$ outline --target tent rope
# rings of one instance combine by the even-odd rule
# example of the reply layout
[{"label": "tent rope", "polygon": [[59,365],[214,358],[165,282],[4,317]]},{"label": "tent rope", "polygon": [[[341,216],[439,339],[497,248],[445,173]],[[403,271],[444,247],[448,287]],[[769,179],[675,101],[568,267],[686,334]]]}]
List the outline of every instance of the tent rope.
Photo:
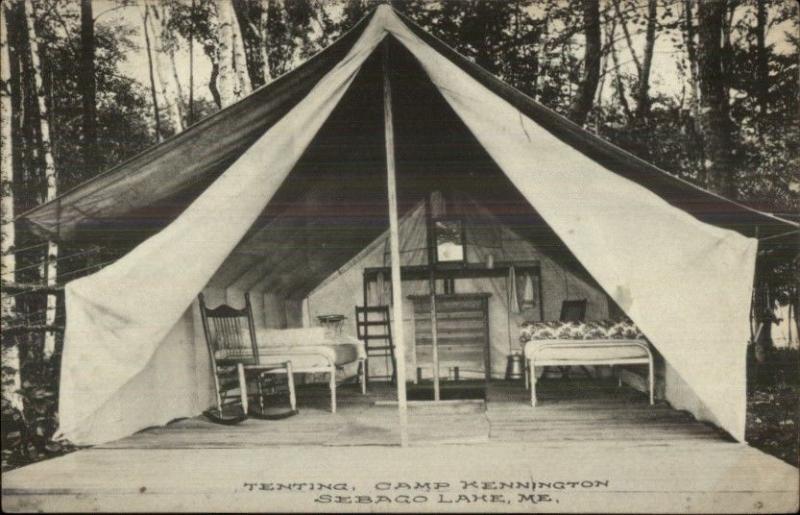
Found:
[{"label": "tent rope", "polygon": [[793,230],[782,233],[777,234],[761,238],[758,238],[758,241],[761,242],[767,241],[784,237],[794,234],[800,235],[800,229],[793,229]]}]

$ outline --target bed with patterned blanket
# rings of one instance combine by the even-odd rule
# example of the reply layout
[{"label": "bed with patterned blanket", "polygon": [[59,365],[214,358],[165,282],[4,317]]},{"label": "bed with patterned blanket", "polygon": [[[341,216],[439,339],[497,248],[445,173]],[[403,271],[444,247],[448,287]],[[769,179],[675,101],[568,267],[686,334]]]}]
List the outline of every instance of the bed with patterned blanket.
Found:
[{"label": "bed with patterned blanket", "polygon": [[650,403],[653,404],[653,358],[648,342],[640,330],[628,319],[616,321],[612,320],[601,320],[581,322],[524,322],[521,327],[520,341],[524,346],[524,352],[527,370],[526,379],[530,386],[532,407],[537,405],[535,367],[549,366],[648,365],[648,380]]}]

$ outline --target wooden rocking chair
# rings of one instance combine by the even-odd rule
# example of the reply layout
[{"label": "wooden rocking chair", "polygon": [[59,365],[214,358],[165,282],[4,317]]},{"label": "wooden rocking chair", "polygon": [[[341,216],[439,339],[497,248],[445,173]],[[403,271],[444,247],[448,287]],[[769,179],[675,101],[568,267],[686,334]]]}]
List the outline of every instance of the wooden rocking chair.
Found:
[{"label": "wooden rocking chair", "polygon": [[[249,416],[266,419],[280,419],[297,414],[295,389],[291,361],[266,364],[260,362],[249,295],[245,293],[245,307],[240,310],[224,304],[212,309],[206,306],[204,298],[200,293],[199,302],[202,322],[209,353],[216,394],[216,407],[206,411],[205,415],[214,422],[226,424],[235,424],[244,420]],[[276,392],[275,375],[286,375],[290,409],[272,413],[265,405],[265,398]],[[249,403],[248,381],[256,382],[258,411]]]}]

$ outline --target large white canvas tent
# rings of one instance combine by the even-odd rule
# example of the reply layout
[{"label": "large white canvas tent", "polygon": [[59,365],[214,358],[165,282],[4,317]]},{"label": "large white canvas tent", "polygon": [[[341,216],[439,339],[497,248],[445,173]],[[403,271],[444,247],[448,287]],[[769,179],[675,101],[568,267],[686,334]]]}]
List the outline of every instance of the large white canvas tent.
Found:
[{"label": "large white canvas tent", "polygon": [[260,325],[292,326],[310,322],[310,311],[336,298],[337,281],[344,300],[347,270],[379,248],[388,224],[384,143],[382,45],[388,46],[393,105],[399,210],[408,228],[422,199],[434,190],[465,199],[502,231],[529,242],[526,252],[540,254],[576,279],[589,295],[608,295],[645,333],[666,362],[665,395],[672,405],[714,422],[742,441],[745,416],[745,349],[749,334],[749,310],[759,235],[778,245],[787,243],[780,236],[798,227],[692,186],[595,137],[493,77],[385,5],[380,7],[333,45],[292,72],[171,139],[23,216],[41,234],[63,240],[141,242],[125,256],[101,271],[66,285],[66,323],[59,410],[62,435],[81,445],[103,442],[179,417],[194,416],[211,404],[209,361],[192,303],[203,289],[235,304],[243,291],[258,293]]}]

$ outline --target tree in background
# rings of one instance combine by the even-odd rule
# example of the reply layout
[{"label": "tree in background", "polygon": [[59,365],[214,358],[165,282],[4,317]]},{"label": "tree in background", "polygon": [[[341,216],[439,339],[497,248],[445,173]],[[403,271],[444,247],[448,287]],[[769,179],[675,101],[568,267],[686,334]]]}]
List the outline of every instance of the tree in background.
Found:
[{"label": "tree in background", "polygon": [[569,117],[576,123],[580,125],[584,124],[593,104],[594,98],[599,81],[601,56],[601,36],[599,0],[582,0],[584,45],[583,68],[582,76],[569,111]]},{"label": "tree in background", "polygon": [[703,169],[704,163],[702,142],[699,133],[698,121],[699,117],[699,77],[696,43],[696,32],[693,9],[693,3],[689,0],[684,0],[681,6],[680,25],[682,29],[680,42],[676,41],[678,48],[684,50],[683,56],[679,57],[676,63],[679,75],[684,79],[680,109],[680,115],[681,137],[683,141],[682,149],[685,159],[680,168],[684,170],[684,176],[688,176],[697,182],[701,182],[705,176]]},{"label": "tree in background", "polygon": [[242,35],[237,18],[234,12],[232,2],[228,0],[214,0],[214,8],[216,16],[217,47],[219,67],[218,86],[221,108],[249,94],[252,89],[244,51],[244,44],[242,40]]},{"label": "tree in background", "polygon": [[731,149],[731,127],[729,116],[728,96],[723,64],[723,26],[727,12],[727,2],[723,0],[712,0],[698,4],[698,77],[700,96],[699,118],[704,147],[705,184],[710,190],[735,198],[735,190]]},{"label": "tree in background", "polygon": [[[3,75],[2,90],[4,110],[1,120],[12,133],[2,141],[3,159],[1,166],[5,179],[10,172],[13,190],[5,189],[3,199],[4,212],[20,213],[30,209],[59,190],[65,190],[143,149],[152,142],[146,97],[137,82],[120,74],[118,65],[133,48],[130,27],[99,22],[104,13],[95,14],[93,32],[97,151],[91,156],[84,150],[86,110],[82,57],[89,44],[85,23],[89,20],[81,0],[55,1],[3,1]],[[94,249],[76,244],[61,245],[56,258],[47,243],[42,243],[24,226],[3,224],[3,304],[14,307],[2,318],[3,380],[10,374],[18,379],[11,386],[19,402],[7,402],[8,391],[5,384],[2,408],[3,468],[12,463],[26,463],[61,451],[62,447],[48,440],[56,427],[56,396],[60,362],[61,333],[56,333],[54,340],[47,341],[37,327],[63,324],[63,305],[57,303],[54,316],[47,289],[48,273],[52,284],[57,266],[59,284],[94,271],[121,253],[115,248]],[[16,284],[38,286],[40,290],[7,290]],[[9,353],[18,355],[19,364],[6,360]],[[16,267],[6,268],[13,259]]]},{"label": "tree in background", "polygon": [[[240,26],[244,45],[248,72],[251,83],[254,88],[269,83],[273,78],[270,66],[268,48],[270,47],[268,33],[271,0],[233,0],[233,8]],[[273,0],[280,10],[281,4],[278,0]]]},{"label": "tree in background", "polygon": [[[0,5],[0,275],[4,282],[13,281],[16,268],[15,250],[14,199],[14,183],[12,145],[14,127],[12,123],[11,72],[9,43],[6,16],[7,5]],[[16,345],[7,345],[3,341],[2,350],[2,402],[9,405],[9,408],[21,413],[23,408],[22,398],[19,392],[22,385],[20,370],[19,349]],[[13,322],[16,312],[16,298],[5,289],[0,289],[0,318],[4,326]]]},{"label": "tree in background", "polygon": [[[735,182],[737,193],[742,199],[747,199],[763,209],[788,213],[800,211],[797,200],[798,192],[797,179],[800,175],[800,128],[797,122],[797,114],[800,110],[798,80],[798,56],[800,52],[800,42],[797,36],[800,25],[797,3],[762,1],[740,6],[732,31],[731,64],[727,82],[733,93],[730,99],[730,116],[736,128],[736,138],[733,145],[736,150]],[[777,53],[775,46],[766,43],[768,36],[779,34],[778,29],[788,34],[789,52]]]},{"label": "tree in background", "polygon": [[235,92],[235,83],[238,77],[234,68],[233,31],[228,3],[224,0],[215,0],[214,5],[216,37],[217,45],[216,49],[219,66],[219,74],[217,78],[217,86],[219,93],[221,109],[236,99]]},{"label": "tree in background", "polygon": [[183,93],[175,62],[176,39],[170,35],[167,29],[167,13],[162,3],[149,0],[143,6],[147,14],[142,18],[147,25],[144,29],[147,35],[151,34],[154,42],[152,51],[148,51],[148,55],[151,60],[150,68],[155,68],[155,74],[151,76],[151,83],[158,83],[157,90],[168,114],[169,124],[172,131],[179,132],[185,128],[184,102]]},{"label": "tree in background", "polygon": [[[38,114],[38,123],[39,147],[36,151],[40,152],[43,157],[43,168],[41,172],[45,185],[41,202],[48,202],[56,198],[58,191],[58,181],[56,168],[52,150],[53,146],[50,134],[50,117],[44,84],[42,66],[40,56],[44,46],[37,34],[36,25],[37,21],[34,3],[30,0],[25,0],[23,7],[28,37],[34,92]],[[58,246],[55,241],[49,240],[45,252],[45,257],[41,264],[41,275],[48,286],[55,286],[57,281],[58,265]],[[57,296],[48,293],[46,300],[45,325],[50,327],[55,323],[57,304]],[[46,331],[44,342],[44,355],[47,360],[55,352],[56,336],[53,331]]]},{"label": "tree in background", "polygon": [[155,128],[155,137],[157,142],[162,141],[161,120],[161,115],[159,107],[160,102],[158,94],[158,87],[156,82],[155,67],[155,58],[153,54],[153,47],[150,36],[151,29],[150,28],[151,24],[149,19],[150,15],[150,11],[146,4],[142,8],[142,25],[148,64],[148,73]]},{"label": "tree in background", "polygon": [[[253,87],[264,83],[264,73],[260,65],[261,61],[256,58],[256,70],[251,68],[253,60],[251,54],[261,55],[261,42],[245,41],[245,35],[253,33],[259,36],[264,32],[249,32],[243,31],[233,3],[229,0],[166,0],[162,4],[161,14],[165,47],[173,54],[180,45],[178,37],[187,42],[198,42],[211,65],[208,87],[212,98],[218,109],[227,105],[249,93]],[[186,111],[194,111],[195,105],[191,101]],[[179,90],[177,73],[175,73],[175,83]],[[190,85],[190,96],[193,96],[193,89]],[[194,77],[190,77],[189,82],[193,83]],[[193,115],[193,121],[198,117]]]},{"label": "tree in background", "polygon": [[[171,35],[176,41],[173,45],[177,46],[177,36],[190,43],[191,48],[196,42],[201,46],[203,53],[210,62],[211,68],[208,84],[208,88],[217,110],[221,107],[222,101],[218,86],[220,67],[218,49],[218,37],[214,2],[210,0],[165,0],[165,19],[166,33]],[[193,85],[194,76],[190,75],[189,79],[190,85],[189,94],[192,99],[189,103],[188,109],[192,114],[192,123],[200,117],[194,111]]]},{"label": "tree in background", "polygon": [[[630,137],[625,146],[644,158],[651,159],[650,140],[652,136],[650,82],[652,65],[658,29],[664,27],[659,21],[657,0],[648,0],[644,14],[639,3],[620,0],[612,0],[611,12],[607,17],[605,24],[611,26],[615,33],[619,29],[621,42],[616,40],[616,34],[608,38],[605,51],[610,53],[614,64],[615,86],[618,100],[625,118],[624,125],[636,130],[630,131]],[[622,70],[620,52],[616,47],[623,42],[636,74],[627,74]],[[643,36],[643,44],[641,50],[637,49],[630,25],[637,27],[644,25]]]},{"label": "tree in background", "polygon": [[78,86],[81,93],[83,106],[83,142],[82,140],[84,166],[89,174],[98,170],[96,159],[98,151],[97,144],[96,96],[95,47],[94,18],[91,0],[81,0],[80,23],[80,68],[81,72],[78,76],[79,82]]},{"label": "tree in background", "polygon": [[638,77],[636,94],[637,110],[636,115],[639,123],[645,122],[649,116],[650,110],[650,99],[649,92],[651,71],[656,38],[657,18],[657,0],[648,0],[645,42],[642,61],[640,66],[637,66]]}]

